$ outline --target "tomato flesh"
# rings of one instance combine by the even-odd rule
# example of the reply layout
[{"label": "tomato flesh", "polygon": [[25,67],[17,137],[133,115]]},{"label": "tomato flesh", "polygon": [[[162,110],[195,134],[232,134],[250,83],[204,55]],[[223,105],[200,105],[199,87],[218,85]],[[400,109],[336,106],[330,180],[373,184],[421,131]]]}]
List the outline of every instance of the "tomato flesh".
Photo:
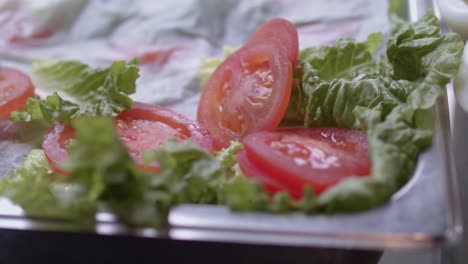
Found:
[{"label": "tomato flesh", "polygon": [[256,131],[275,129],[285,112],[290,98],[292,79],[292,67],[284,50],[277,44],[266,42],[244,47],[227,58],[216,70],[208,81],[206,86],[202,93],[198,107],[197,118],[200,123],[210,131],[213,137],[214,147],[218,149],[228,146],[231,140],[238,140],[244,136]]},{"label": "tomato flesh", "polygon": [[[156,172],[160,171],[160,165],[153,163],[148,165],[144,164],[141,153],[152,151],[169,139],[174,138],[180,141],[190,139],[196,144],[208,151],[212,151],[212,140],[208,131],[202,128],[195,122],[169,109],[154,105],[142,103],[135,103],[131,110],[124,110],[115,120],[116,132],[128,150],[130,155],[137,164],[143,169],[149,171]],[[59,163],[65,161],[68,157],[67,147],[70,141],[74,136],[74,132],[73,128],[56,123],[45,136],[42,147],[53,170],[65,175],[69,173],[60,167]]]},{"label": "tomato flesh", "polygon": [[[195,122],[169,109],[162,107],[138,102],[133,106],[131,110],[125,110],[117,117],[116,126],[116,131],[129,151],[130,154],[138,164],[143,165],[141,153],[151,151],[155,149],[170,138],[175,138],[180,141],[189,139],[201,147],[211,152],[212,150],[212,140],[208,131],[202,128]],[[159,165],[153,164],[146,168],[150,170],[159,171]]]},{"label": "tomato flesh", "polygon": [[[247,177],[256,178],[254,179],[260,180],[263,184],[266,190],[271,193],[274,193],[286,190],[286,187],[260,169],[254,164],[250,161],[245,150],[241,150],[236,154],[236,158],[240,167]],[[302,193],[290,192],[293,198],[299,199]]]},{"label": "tomato flesh", "polygon": [[252,36],[248,40],[246,45],[253,44],[260,41],[271,40],[280,44],[286,51],[289,59],[294,68],[298,55],[298,33],[296,27],[292,23],[287,20],[280,18],[276,18],[270,20],[258,28]]},{"label": "tomato flesh", "polygon": [[[185,138],[187,137],[170,126],[160,122],[151,122],[144,120],[130,120],[126,121],[122,120],[117,120],[116,131],[127,147],[132,157],[138,160],[141,159],[140,154],[141,151],[149,151],[160,145],[172,137],[181,138]],[[158,131],[158,136],[154,137],[154,131]]]},{"label": "tomato flesh", "polygon": [[271,130],[275,129],[280,122],[288,106],[292,83],[292,73],[298,54],[298,38],[297,31],[293,24],[283,19],[273,19],[260,27],[250,38],[244,46],[226,58],[222,64],[217,68],[208,81],[201,95],[197,115],[198,121],[212,133],[215,149],[227,147],[232,140],[240,140],[245,136],[256,131]]},{"label": "tomato flesh", "polygon": [[287,129],[270,132],[257,132],[246,137],[242,142],[245,147],[245,154],[251,165],[242,164],[242,158],[239,164],[249,175],[256,172],[250,169],[253,165],[256,170],[262,172],[260,180],[266,177],[275,182],[277,186],[281,186],[294,196],[300,195],[305,185],[311,186],[314,191],[319,194],[348,176],[369,176],[371,165],[368,152],[367,139],[364,132],[346,129],[330,128],[305,128],[303,129]]},{"label": "tomato flesh", "polygon": [[29,77],[25,74],[17,70],[11,68],[7,68],[3,67],[5,68],[0,68],[0,118],[5,118],[9,116],[11,112],[18,110],[25,106],[28,98],[34,96],[34,87]]}]

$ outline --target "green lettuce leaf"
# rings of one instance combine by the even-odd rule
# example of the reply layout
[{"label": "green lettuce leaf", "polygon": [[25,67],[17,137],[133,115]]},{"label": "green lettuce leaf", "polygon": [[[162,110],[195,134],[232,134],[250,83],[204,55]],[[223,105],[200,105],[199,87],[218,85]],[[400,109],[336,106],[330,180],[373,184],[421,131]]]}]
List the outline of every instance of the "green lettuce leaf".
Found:
[{"label": "green lettuce leaf", "polygon": [[79,184],[64,182],[64,176],[56,174],[49,167],[48,162],[42,150],[38,149],[34,149],[26,158],[22,166],[15,171],[11,171],[10,176],[0,180],[0,195],[7,197],[14,203],[21,206],[28,216],[59,219],[65,219],[92,223],[94,219],[94,214],[96,209],[96,205],[94,201],[87,198],[85,190]]},{"label": "green lettuce leaf", "polygon": [[382,39],[382,34],[378,33],[374,33],[369,36],[368,41],[363,43],[350,39],[339,39],[332,47],[325,46],[308,48],[300,51],[299,60],[307,62],[315,69],[317,70],[322,80],[329,81],[339,78],[351,80],[361,75],[372,75],[377,73],[377,63],[373,57],[377,49],[381,45]]},{"label": "green lettuce leaf", "polygon": [[53,92],[53,95],[47,96],[44,101],[37,98],[29,98],[25,111],[13,112],[10,117],[16,121],[44,120],[50,123],[57,121],[69,124],[71,119],[81,116],[115,116],[121,112],[124,108],[130,109],[133,103],[128,95],[133,94],[136,88],[136,80],[139,76],[137,68],[134,61],[127,63],[123,61],[116,61],[109,68],[101,69],[95,69],[85,64],[75,61],[38,60],[33,64],[32,77],[34,84],[49,91]]},{"label": "green lettuce leaf", "polygon": [[364,44],[348,39],[339,40],[333,47],[310,48],[302,52],[294,73],[292,98],[284,122],[300,123],[306,126],[333,126],[363,130],[367,132],[372,168],[370,177],[350,177],[333,186],[317,197],[309,186],[305,186],[302,200],[293,200],[285,191],[270,195],[257,180],[245,177],[236,162],[235,154],[243,145],[233,141],[230,147],[212,155],[189,141],[180,142],[170,140],[144,157],[148,163],[157,162],[163,168],[157,173],[146,173],[136,166],[117,135],[111,118],[94,116],[114,116],[124,108],[131,107],[132,102],[127,95],[134,92],[138,71],[132,63],[116,62],[108,69],[92,69],[85,65],[74,62],[43,62],[35,65],[36,82],[58,92],[41,101],[37,98],[29,100],[26,111],[17,112],[11,117],[21,120],[39,120],[69,122],[75,129],[75,139],[69,146],[69,159],[61,165],[71,173],[67,177],[51,172],[43,151],[33,149],[22,166],[0,181],[0,193],[22,207],[29,216],[82,220],[92,224],[96,210],[108,209],[124,222],[139,226],[156,226],[163,225],[171,207],[186,203],[224,204],[235,210],[255,210],[279,213],[292,211],[317,212],[356,211],[378,206],[388,200],[413,174],[419,154],[431,145],[432,133],[430,126],[423,126],[421,120],[430,120],[430,110],[448,82],[457,73],[464,42],[455,34],[440,35],[438,21],[430,11],[422,20],[412,25],[401,21],[388,40],[386,53],[378,63],[374,58],[381,41],[381,35],[371,35]]},{"label": "green lettuce leaf", "polygon": [[218,203],[218,193],[226,172],[232,170],[234,153],[242,145],[235,143],[231,149],[220,155],[222,161],[189,141],[179,142],[170,140],[145,157],[150,162],[157,162],[163,169],[158,173],[150,174],[139,169],[132,160],[123,144],[115,133],[112,119],[105,117],[80,117],[72,120],[71,124],[75,129],[75,138],[69,146],[69,158],[61,166],[71,174],[64,176],[52,172],[42,150],[34,150],[19,169],[10,176],[0,180],[0,194],[9,198],[24,209],[26,213],[31,216],[92,221],[97,210],[102,209],[109,210],[125,223],[138,226],[157,226],[164,225],[170,208],[176,205],[186,203]]},{"label": "green lettuce leaf", "polygon": [[379,205],[389,200],[393,193],[403,186],[412,175],[416,166],[417,160],[419,153],[431,145],[432,133],[429,129],[416,128],[412,121],[414,114],[414,109],[405,105],[397,105],[392,111],[382,122],[380,118],[383,114],[376,110],[362,107],[357,109],[356,113],[368,128],[367,133],[370,155],[372,166],[371,176],[367,177],[350,177],[340,182],[323,193],[318,200],[321,209],[327,212],[346,211],[352,211],[368,209]]},{"label": "green lettuce leaf", "polygon": [[[309,49],[301,53],[302,63],[296,67],[292,99],[289,108],[302,117],[303,125],[308,127],[331,126],[363,130],[367,133],[372,169],[370,177],[350,177],[340,182],[323,193],[318,199],[319,210],[330,212],[363,210],[376,206],[388,200],[412,175],[416,166],[418,155],[431,145],[432,138],[430,109],[440,95],[444,93],[444,88],[457,72],[463,50],[463,42],[459,36],[452,33],[441,35],[439,22],[432,12],[428,12],[422,19],[413,24],[401,21],[395,28],[387,42],[387,51],[378,64],[364,43],[358,43],[347,39],[338,41],[333,47]],[[349,47],[360,47],[358,52]]]},{"label": "green lettuce leaf", "polygon": [[236,155],[237,151],[243,149],[243,145],[240,143],[236,141],[232,141],[229,147],[223,149],[215,153],[216,158],[218,159],[226,175],[234,175],[235,173],[235,169],[237,162]]},{"label": "green lettuce leaf", "polygon": [[157,162],[163,168],[160,173],[149,174],[142,171],[135,165],[124,146],[115,133],[112,120],[106,118],[74,119],[73,125],[76,129],[76,140],[70,145],[70,159],[64,166],[73,173],[68,177],[70,181],[84,185],[89,197],[95,199],[104,207],[112,211],[118,218],[127,223],[140,226],[157,226],[165,224],[167,215],[171,207],[183,203],[216,203],[217,195],[216,185],[212,182],[222,174],[221,165],[215,157],[188,141],[179,143],[172,139],[161,146],[152,153],[147,153],[145,158],[150,162]]},{"label": "green lettuce leaf", "polygon": [[440,34],[440,25],[438,19],[432,12],[428,12],[422,19],[414,23],[404,23],[395,29],[387,44],[387,57],[393,68],[393,74],[392,78],[414,81],[418,87],[408,98],[408,102],[414,108],[423,109],[427,109],[431,107],[439,96],[443,94],[445,85],[455,76],[458,71],[464,47],[463,42],[458,34],[454,33],[449,33],[445,35]]},{"label": "green lettuce leaf", "polygon": [[[378,63],[373,58],[377,50],[381,45],[382,41],[382,33],[374,33],[369,36],[367,41],[362,43],[351,39],[339,39],[333,46],[313,47],[302,50],[299,55],[299,60],[294,70],[293,77],[293,83],[290,103],[282,121],[281,126],[287,126],[300,125],[307,116],[306,114],[313,110],[306,109],[311,105],[310,99],[318,102],[323,102],[325,98],[316,99],[310,95],[315,90],[323,96],[326,96],[328,91],[332,88],[323,86],[336,79],[353,81],[369,75],[374,76],[378,74],[381,69],[378,67]],[[310,88],[317,85],[322,85],[320,89]],[[320,112],[323,109],[315,109]],[[313,119],[308,118],[308,122]]]},{"label": "green lettuce leaf", "polygon": [[423,109],[428,109],[434,104],[438,97],[445,93],[445,86],[458,72],[464,48],[464,43],[458,34],[454,33],[448,33],[448,34],[441,36],[439,45],[431,52],[422,57],[420,65],[425,75],[420,79],[416,81],[418,88],[413,91],[408,97],[407,102],[409,104],[414,108]]},{"label": "green lettuce leaf", "polygon": [[302,116],[303,125],[307,127],[324,127],[329,126],[359,129],[363,129],[362,124],[353,112],[357,106],[381,110],[384,115],[388,114],[394,107],[400,104],[405,103],[406,99],[415,87],[413,84],[405,80],[394,80],[389,77],[380,76],[349,80],[345,78],[337,78],[328,83],[320,78],[319,72],[312,67],[308,62],[303,62],[302,67],[303,74],[300,86],[301,91],[295,90],[296,94],[292,98],[297,98],[300,93],[301,100],[297,104],[289,103],[296,108],[300,107],[303,109],[296,111],[296,116]]},{"label": "green lettuce leaf", "polygon": [[319,204],[313,190],[308,186],[305,186],[301,200],[293,200],[287,192],[278,192],[272,196],[268,193],[260,182],[254,179],[246,177],[240,172],[234,176],[228,179],[220,186],[220,190],[223,194],[224,199],[220,202],[229,206],[232,210],[239,211],[261,211],[275,213],[283,213],[293,211],[301,211],[307,213],[317,212]]}]

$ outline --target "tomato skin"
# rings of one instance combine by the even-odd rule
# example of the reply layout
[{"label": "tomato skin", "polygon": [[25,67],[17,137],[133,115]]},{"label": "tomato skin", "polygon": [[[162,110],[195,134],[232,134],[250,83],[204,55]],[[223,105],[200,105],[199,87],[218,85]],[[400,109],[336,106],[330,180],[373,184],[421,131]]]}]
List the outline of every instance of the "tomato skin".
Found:
[{"label": "tomato skin", "polygon": [[226,148],[232,140],[240,140],[246,135],[258,131],[275,129],[280,122],[287,108],[291,92],[292,80],[292,70],[295,66],[298,54],[298,34],[294,25],[286,20],[278,18],[269,21],[258,28],[249,39],[244,46],[232,54],[217,68],[208,81],[201,95],[197,115],[198,121],[212,133],[214,142],[214,149]]},{"label": "tomato skin", "polygon": [[[170,138],[175,138],[179,140],[189,139],[202,148],[210,152],[212,151],[212,140],[208,131],[202,128],[195,122],[169,109],[155,105],[136,102],[131,110],[125,110],[115,118],[116,133],[120,137],[127,148],[130,155],[139,167],[144,170],[150,172],[160,172],[160,165],[155,163],[148,165],[144,164],[141,154],[142,151],[152,151]],[[70,173],[60,167],[59,163],[68,159],[68,155],[67,146],[70,140],[74,138],[74,129],[57,122],[50,129],[46,134],[43,141],[42,147],[49,162],[54,171],[66,175]]]},{"label": "tomato skin", "polygon": [[211,132],[215,149],[227,147],[231,140],[238,140],[246,135],[256,131],[269,130],[275,129],[280,122],[287,108],[291,92],[292,82],[292,66],[287,57],[286,53],[281,45],[272,41],[257,43],[245,46],[229,56],[215,71],[208,81],[201,95],[197,115],[197,121]]},{"label": "tomato skin", "polygon": [[34,87],[29,77],[25,74],[15,69],[3,67],[4,68],[0,68],[0,118],[5,118],[9,116],[11,112],[18,110],[25,106],[28,98],[34,96]]},{"label": "tomato skin", "polygon": [[[282,191],[286,190],[286,187],[282,185],[277,181],[269,176],[269,175],[260,169],[255,166],[249,159],[245,150],[241,150],[236,154],[236,158],[238,162],[239,166],[246,176],[255,179],[259,180],[263,184],[266,191],[273,194]],[[291,196],[295,199],[299,199],[303,195],[299,192],[290,192]]]},{"label": "tomato skin", "polygon": [[294,69],[297,60],[299,47],[298,34],[297,30],[294,24],[293,24],[287,20],[280,18],[276,18],[270,20],[259,27],[251,37],[247,41],[247,45],[261,41],[270,40],[275,40],[284,47],[288,55],[288,57]]},{"label": "tomato skin", "polygon": [[293,195],[303,191],[304,185],[310,185],[315,192],[319,194],[348,176],[368,176],[371,168],[366,137],[364,132],[345,129],[331,128],[305,128],[301,129],[285,129],[272,132],[263,131],[252,134],[241,140],[245,148],[247,158],[257,169],[263,173],[262,177],[268,177],[272,179]]}]

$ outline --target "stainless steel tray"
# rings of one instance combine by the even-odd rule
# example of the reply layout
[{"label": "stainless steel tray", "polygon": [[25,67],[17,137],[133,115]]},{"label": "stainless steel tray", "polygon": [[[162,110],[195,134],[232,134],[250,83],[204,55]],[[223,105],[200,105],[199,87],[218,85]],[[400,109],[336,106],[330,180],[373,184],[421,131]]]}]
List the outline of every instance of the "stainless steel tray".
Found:
[{"label": "stainless steel tray", "polygon": [[177,239],[193,239],[215,241],[227,241],[284,245],[289,244],[305,246],[350,247],[373,249],[432,247],[457,238],[461,231],[461,227],[451,162],[449,125],[446,96],[439,100],[435,109],[436,125],[433,147],[420,156],[415,173],[409,182],[393,196],[390,202],[378,208],[359,213],[328,215],[307,215],[299,214],[277,215],[254,213],[234,213],[225,208],[214,206],[187,205],[178,207],[171,211],[169,219],[172,226],[170,236]]},{"label": "stainless steel tray", "polygon": [[[436,126],[432,148],[420,156],[415,174],[405,186],[392,197],[391,201],[380,207],[362,213],[326,215],[310,215],[298,214],[276,215],[261,213],[235,213],[223,207],[203,205],[183,205],[172,209],[169,216],[169,227],[163,230],[149,229],[134,229],[117,223],[112,215],[105,212],[98,213],[96,225],[91,227],[82,226],[77,223],[46,219],[33,219],[25,217],[21,209],[4,199],[0,201],[0,229],[57,231],[93,233],[100,235],[126,235],[176,241],[217,242],[256,245],[270,245],[294,247],[318,247],[373,250],[431,248],[456,241],[462,232],[457,186],[453,168],[451,147],[449,143],[451,138],[447,96],[438,99],[434,112]],[[407,6],[402,12],[412,20],[423,15],[426,9],[431,6],[431,2],[418,0],[409,0]]]}]

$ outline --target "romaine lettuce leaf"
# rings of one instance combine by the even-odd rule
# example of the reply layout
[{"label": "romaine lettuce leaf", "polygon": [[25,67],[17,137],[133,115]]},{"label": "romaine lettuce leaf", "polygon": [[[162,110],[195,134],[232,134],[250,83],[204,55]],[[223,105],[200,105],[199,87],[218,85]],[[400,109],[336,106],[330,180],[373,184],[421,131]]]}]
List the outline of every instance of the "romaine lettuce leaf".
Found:
[{"label": "romaine lettuce leaf", "polygon": [[268,193],[266,191],[261,183],[254,179],[245,177],[240,170],[234,177],[226,179],[220,187],[220,191],[223,195],[223,199],[219,201],[221,204],[225,204],[233,210],[240,211],[262,211],[276,213],[283,213],[293,211],[301,211],[307,213],[316,212],[318,207],[318,201],[312,189],[308,186],[304,187],[303,195],[300,200],[293,200],[287,192],[280,192],[276,193],[272,196]]},{"label": "romaine lettuce leaf", "polygon": [[171,139],[153,152],[144,155],[148,162],[158,162],[163,169],[160,173],[146,173],[136,166],[114,130],[112,119],[105,117],[80,117],[72,120],[71,124],[75,129],[75,138],[69,146],[69,158],[61,166],[72,173],[66,176],[55,174],[50,168],[42,150],[35,150],[30,153],[22,166],[8,177],[0,179],[0,194],[9,198],[24,209],[27,215],[38,217],[48,217],[79,220],[92,223],[97,209],[110,210],[123,222],[139,226],[156,226],[165,224],[170,207],[184,203],[218,203],[218,194],[227,173],[231,174],[235,152],[241,145],[237,143],[229,150],[220,155],[220,160],[189,141],[179,142]]},{"label": "romaine lettuce leaf", "polygon": [[128,95],[134,93],[136,88],[136,80],[139,76],[137,68],[134,61],[127,63],[124,61],[116,61],[109,68],[99,69],[95,69],[85,64],[75,61],[38,60],[33,65],[32,78],[35,85],[54,93],[43,100],[36,98],[29,98],[25,111],[13,112],[10,117],[16,121],[44,120],[50,123],[57,121],[69,124],[71,119],[81,116],[115,116],[121,112],[124,108],[130,109],[133,103]]},{"label": "romaine lettuce leaf", "polygon": [[461,55],[463,52],[463,42],[458,34],[454,33],[449,33],[445,35],[440,35],[440,24],[437,18],[432,12],[428,12],[422,19],[414,23],[404,23],[395,29],[388,41],[386,55],[393,69],[393,79],[403,79],[412,81],[418,86],[408,98],[408,102],[413,108],[424,109],[430,108],[438,97],[443,94],[445,85],[457,74],[461,59]]},{"label": "romaine lettuce leaf", "polygon": [[87,199],[85,191],[80,184],[70,183],[64,181],[64,176],[54,173],[50,168],[46,158],[42,150],[38,149],[34,149],[26,158],[22,166],[15,171],[11,171],[10,176],[0,179],[0,195],[7,197],[14,203],[21,206],[27,215],[37,217],[75,220],[93,223],[96,204],[94,201]]},{"label": "romaine lettuce leaf", "polygon": [[[329,212],[362,210],[376,206],[388,200],[408,179],[413,173],[419,153],[431,145],[432,133],[423,120],[430,120],[431,113],[428,109],[434,105],[436,100],[444,91],[445,86],[457,73],[463,48],[463,42],[459,36],[452,33],[441,36],[439,23],[433,12],[428,12],[422,19],[413,24],[401,22],[397,25],[387,42],[387,51],[378,64],[372,57],[372,54],[365,49],[366,43],[357,43],[348,39],[339,41],[333,47],[304,50],[300,56],[304,61],[295,70],[295,79],[292,98],[298,101],[290,101],[290,109],[301,115],[304,126],[331,126],[365,130],[367,134],[372,165],[371,175],[367,177],[352,177],[345,179],[323,193],[318,199],[319,209]],[[358,52],[348,47],[360,47]]]},{"label": "romaine lettuce leaf", "polygon": [[[368,41],[361,43],[349,38],[338,40],[333,46],[313,47],[302,50],[299,55],[299,60],[294,70],[293,83],[290,103],[284,116],[281,126],[300,125],[307,116],[306,113],[314,110],[308,110],[311,104],[310,100],[314,100],[316,103],[322,102],[325,98],[316,98],[309,93],[320,93],[322,97],[326,96],[331,88],[327,87],[329,82],[339,79],[352,81],[358,80],[364,76],[376,76],[381,70],[373,57],[380,46],[382,42],[382,33],[375,33],[368,36]],[[311,121],[314,118],[308,118],[307,123]],[[337,86],[332,90],[338,91]],[[316,111],[322,111],[318,107]],[[335,98],[336,94],[330,96]],[[319,88],[314,86],[322,86]]]},{"label": "romaine lettuce leaf", "polygon": [[303,62],[303,66],[305,70],[301,83],[301,94],[302,100],[294,106],[302,105],[303,109],[296,115],[302,114],[303,126],[310,127],[331,126],[358,129],[363,129],[362,125],[353,112],[357,106],[381,110],[384,115],[388,114],[394,107],[405,102],[407,97],[415,87],[413,84],[405,80],[394,80],[388,77],[381,76],[350,80],[343,78],[338,78],[328,82],[321,79],[318,71],[313,69],[307,62]]},{"label": "romaine lettuce leaf", "polygon": [[378,69],[377,64],[373,57],[377,49],[382,44],[382,34],[378,33],[374,33],[369,36],[368,41],[362,43],[348,38],[344,39],[340,39],[332,46],[313,47],[302,50],[299,55],[299,60],[307,62],[315,69],[317,70],[322,80],[329,81],[339,78],[351,80],[363,74],[368,75],[376,74]]},{"label": "romaine lettuce leaf", "polygon": [[382,113],[378,110],[361,107],[356,110],[357,115],[368,128],[367,134],[372,166],[371,177],[350,177],[340,182],[323,193],[318,199],[320,208],[328,212],[364,210],[377,206],[387,201],[391,196],[395,192],[406,183],[414,171],[419,153],[431,145],[432,133],[429,129],[416,128],[413,123],[414,109],[403,104],[397,106],[386,116],[385,120],[381,120]]}]

